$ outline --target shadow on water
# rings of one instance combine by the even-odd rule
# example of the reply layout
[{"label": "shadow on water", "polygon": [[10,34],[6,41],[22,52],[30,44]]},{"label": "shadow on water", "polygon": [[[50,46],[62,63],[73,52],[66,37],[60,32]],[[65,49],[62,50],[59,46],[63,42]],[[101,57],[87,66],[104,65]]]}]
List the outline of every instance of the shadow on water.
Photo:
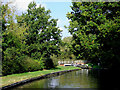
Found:
[{"label": "shadow on water", "polygon": [[120,72],[119,74],[120,71],[116,69],[117,70],[113,69],[108,70],[110,69],[106,70],[93,70],[89,71],[89,75],[90,73],[92,77],[97,78],[98,82],[98,87],[99,89],[97,90],[104,90],[102,89],[109,90],[120,90]]},{"label": "shadow on water", "polygon": [[100,69],[99,74],[100,72],[98,80],[99,82],[100,88],[104,88],[108,90],[120,90],[120,75],[119,70],[118,70],[112,69],[114,70],[101,70]]},{"label": "shadow on water", "polygon": [[81,90],[120,90],[119,85],[120,87],[119,83],[120,79],[120,75],[117,71],[105,70],[94,70],[82,69],[82,70],[70,72],[59,76],[48,78],[40,80],[32,81],[34,82],[27,83],[23,85],[16,87],[13,89],[11,90],[17,90],[19,88],[40,88],[53,89],[58,90],[56,89],[63,90],[65,87],[65,90],[68,88],[69,88],[69,90],[73,89],[72,90],[76,89]]}]

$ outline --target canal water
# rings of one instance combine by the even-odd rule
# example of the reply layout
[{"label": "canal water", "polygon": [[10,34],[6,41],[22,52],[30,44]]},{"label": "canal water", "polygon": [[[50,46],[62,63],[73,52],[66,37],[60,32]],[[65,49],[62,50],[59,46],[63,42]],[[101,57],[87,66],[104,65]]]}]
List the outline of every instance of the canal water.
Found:
[{"label": "canal water", "polygon": [[93,89],[98,90],[102,90],[106,88],[106,90],[120,90],[118,89],[120,85],[117,83],[120,83],[116,81],[118,81],[112,73],[111,75],[111,72],[106,71],[108,70],[95,70],[81,69],[83,70],[75,71],[71,72],[63,74],[63,75],[52,77],[40,80],[38,80],[28,83],[25,84],[14,88],[13,89],[17,90],[19,88],[47,88],[51,89],[58,88],[58,89],[63,88],[87,88],[91,90]]}]

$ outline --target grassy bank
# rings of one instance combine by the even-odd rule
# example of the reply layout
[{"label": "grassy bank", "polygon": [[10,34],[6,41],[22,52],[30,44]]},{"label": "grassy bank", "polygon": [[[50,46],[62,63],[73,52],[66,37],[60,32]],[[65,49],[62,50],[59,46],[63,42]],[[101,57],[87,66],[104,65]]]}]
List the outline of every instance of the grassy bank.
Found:
[{"label": "grassy bank", "polygon": [[40,71],[30,72],[18,74],[14,74],[6,76],[0,77],[0,78],[2,81],[2,87],[8,85],[12,84],[13,83],[28,79],[36,77],[50,73],[61,71],[67,70],[80,69],[79,67],[67,66],[68,67],[61,66],[57,66],[56,68],[48,70],[44,70]]}]

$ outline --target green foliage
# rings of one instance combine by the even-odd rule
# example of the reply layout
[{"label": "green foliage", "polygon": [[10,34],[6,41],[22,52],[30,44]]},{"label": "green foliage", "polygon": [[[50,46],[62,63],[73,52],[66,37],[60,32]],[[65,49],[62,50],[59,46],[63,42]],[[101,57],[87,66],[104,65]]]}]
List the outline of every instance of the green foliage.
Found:
[{"label": "green foliage", "polygon": [[[25,31],[28,32],[28,36],[27,34],[26,37],[27,39],[25,40],[27,45],[29,46],[27,50],[28,53],[27,54],[31,57],[35,59],[40,59],[38,58],[42,57],[44,61],[46,66],[46,68],[50,68],[50,66],[48,66],[52,64],[47,64],[46,64],[47,62],[51,62],[51,59],[49,59],[51,55],[53,54],[57,54],[56,55],[60,52],[59,50],[59,46],[61,42],[61,40],[60,35],[61,31],[62,30],[58,29],[57,24],[57,20],[55,19],[51,19],[50,12],[50,10],[45,11],[45,8],[40,6],[37,8],[36,9],[36,4],[37,3],[33,2],[29,4],[28,8],[27,13],[22,14],[21,16],[17,16],[17,20],[20,25],[23,23],[26,23],[26,26],[30,26],[28,27],[30,28]],[[48,59],[46,59],[47,57]]]},{"label": "green foliage", "polygon": [[38,6],[40,7],[36,8],[36,4],[35,2],[31,2],[28,7],[27,13],[23,13],[21,16],[15,15],[14,10],[11,8],[10,8],[8,4],[4,5],[2,5],[2,18],[1,17],[0,19],[2,19],[2,50],[2,57],[3,67],[2,69],[3,75],[7,75],[9,74],[25,72],[39,70],[45,68],[49,69],[54,67],[54,65],[52,59],[49,57],[53,54],[57,54],[56,55],[60,52],[59,46],[61,42],[61,37],[60,35],[61,31],[57,26],[57,19],[51,19],[50,13],[50,9],[46,11],[44,7]]},{"label": "green foliage", "polygon": [[101,66],[95,65],[94,64],[93,69],[101,69]]},{"label": "green foliage", "polygon": [[19,60],[20,54],[19,50],[17,48],[13,47],[11,48],[7,48],[4,52],[4,57],[3,55],[4,59],[2,62],[2,67],[3,71],[2,71],[4,76],[5,74],[6,76],[6,72],[8,74],[12,74],[16,72],[18,73],[21,68],[22,71],[22,68],[20,64],[21,60]]},{"label": "green foliage", "polygon": [[63,71],[67,70],[80,69],[79,67],[67,66],[68,67],[59,66],[58,67],[50,69],[51,70],[46,70],[40,71],[42,70],[38,71],[23,73],[15,74],[4,76],[2,77],[2,81],[1,85],[2,87],[5,86],[15,83],[20,81],[29,79],[42,76],[43,75],[55,72]]},{"label": "green foliage", "polygon": [[42,59],[45,61],[43,61],[45,65],[46,70],[47,69],[54,68],[54,64],[51,58],[45,57],[47,58]]},{"label": "green foliage", "polygon": [[52,57],[54,60],[54,64],[55,62],[57,66],[58,63],[58,60],[64,61],[71,60],[75,60],[75,57],[72,52],[70,48],[71,48],[71,45],[72,37],[65,37],[64,39],[63,37],[62,43],[60,47],[60,49],[61,53],[57,56],[53,55]]},{"label": "green foliage", "polygon": [[24,60],[20,63],[23,68],[24,71],[21,72],[35,71],[38,70],[42,70],[44,67],[44,65],[42,61],[35,60],[27,56],[25,56],[21,59]]},{"label": "green foliage", "polygon": [[70,24],[68,28],[69,32],[73,35],[72,48],[73,53],[77,56],[78,59],[85,59],[92,60],[92,62],[96,63],[101,62],[101,64],[105,67],[111,67],[115,65],[119,62],[120,62],[119,58],[120,52],[119,53],[120,47],[119,48],[120,42],[120,34],[119,30],[120,26],[120,2],[72,2],[72,4],[71,9],[72,9],[71,13],[68,13],[67,16],[69,20],[70,18]]},{"label": "green foliage", "polygon": [[54,66],[58,66],[58,59],[57,55],[52,55],[50,58],[52,59]]},{"label": "green foliage", "polygon": [[42,61],[35,60],[27,56],[22,56],[22,55],[19,50],[20,49],[18,49],[14,47],[10,48],[7,48],[5,52],[4,53],[4,59],[2,63],[3,75],[11,74],[18,73],[26,72],[31,71],[39,70],[44,68],[44,65]]}]

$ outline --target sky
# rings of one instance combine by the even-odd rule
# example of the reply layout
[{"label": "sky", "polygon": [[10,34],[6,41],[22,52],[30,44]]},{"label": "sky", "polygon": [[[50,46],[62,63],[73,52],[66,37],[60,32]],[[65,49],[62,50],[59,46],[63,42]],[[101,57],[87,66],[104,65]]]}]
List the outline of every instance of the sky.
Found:
[{"label": "sky", "polygon": [[64,25],[68,26],[69,24],[69,22],[66,16],[67,13],[71,11],[70,5],[71,7],[71,2],[46,2],[45,4],[47,9],[50,9],[51,10],[51,14],[50,14],[54,19],[58,19],[58,27],[63,30],[62,34],[62,38],[69,36],[70,36],[70,33],[68,33],[68,30],[64,28]]},{"label": "sky", "polygon": [[3,0],[4,3],[9,1],[10,2],[12,1],[12,4],[11,5],[15,7],[15,10],[16,8],[19,14],[23,12],[27,12],[26,11],[28,7],[28,4],[33,1],[36,2],[38,8],[39,5],[42,5],[47,10],[49,9],[51,12],[50,16],[51,14],[52,18],[57,19],[58,19],[57,25],[58,24],[57,26],[62,30],[63,30],[62,35],[61,33],[62,39],[65,37],[71,36],[67,29],[63,27],[65,26],[64,25],[68,26],[69,24],[69,22],[66,16],[67,13],[71,11],[71,10],[70,6],[72,5],[71,2],[71,0],[4,0],[6,1]]}]

